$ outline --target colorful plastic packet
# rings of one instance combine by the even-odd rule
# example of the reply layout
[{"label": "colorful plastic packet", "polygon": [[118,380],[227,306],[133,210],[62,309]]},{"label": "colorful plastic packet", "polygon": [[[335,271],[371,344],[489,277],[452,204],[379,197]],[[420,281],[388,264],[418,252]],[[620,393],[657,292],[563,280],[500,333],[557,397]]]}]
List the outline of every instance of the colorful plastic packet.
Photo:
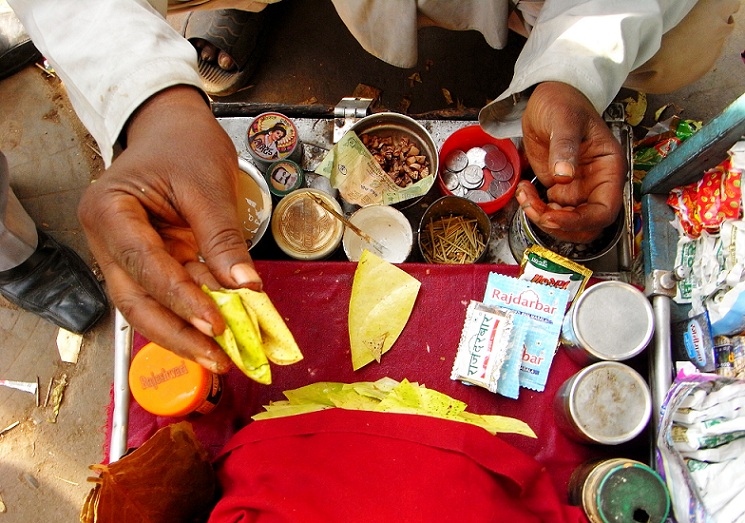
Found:
[{"label": "colorful plastic packet", "polygon": [[563,318],[566,310],[570,294],[568,290],[535,283],[495,273],[490,273],[484,299],[485,304],[507,309],[515,312],[514,325],[517,337],[524,336],[523,350],[520,355],[519,386],[540,392],[544,390],[551,364],[558,345]]},{"label": "colorful plastic packet", "polygon": [[471,300],[467,309],[463,328],[451,374],[451,379],[458,380],[483,387],[496,393],[502,366],[510,344],[513,330],[513,313],[509,311],[487,306],[482,303]]},{"label": "colorful plastic packet", "polygon": [[526,249],[521,264],[519,279],[550,286],[561,289],[566,289],[570,292],[568,308],[573,301],[584,289],[592,274],[592,270],[584,266],[539,245],[532,245]]}]

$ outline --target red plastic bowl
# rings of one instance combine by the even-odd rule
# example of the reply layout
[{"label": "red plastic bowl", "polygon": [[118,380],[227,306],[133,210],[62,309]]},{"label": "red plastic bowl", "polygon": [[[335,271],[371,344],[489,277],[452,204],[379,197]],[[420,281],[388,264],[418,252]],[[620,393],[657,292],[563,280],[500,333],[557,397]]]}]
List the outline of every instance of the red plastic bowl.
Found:
[{"label": "red plastic bowl", "polygon": [[[487,214],[493,214],[505,206],[514,195],[516,188],[521,176],[521,162],[519,153],[513,142],[509,139],[500,139],[493,137],[485,132],[480,125],[472,125],[460,129],[451,134],[444,142],[439,153],[439,167],[438,186],[441,192],[446,195],[454,194],[445,186],[443,175],[445,168],[445,159],[452,150],[460,149],[466,152],[473,147],[478,147],[488,144],[494,144],[503,152],[512,166],[514,172],[509,190],[499,198],[478,204]],[[484,186],[487,188],[492,179],[486,168]]]}]

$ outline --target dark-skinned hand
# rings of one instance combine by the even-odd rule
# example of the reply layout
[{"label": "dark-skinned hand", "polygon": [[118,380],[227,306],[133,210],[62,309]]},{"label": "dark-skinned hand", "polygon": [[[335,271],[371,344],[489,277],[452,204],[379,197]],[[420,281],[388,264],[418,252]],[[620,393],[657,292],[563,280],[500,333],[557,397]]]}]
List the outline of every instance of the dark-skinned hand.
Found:
[{"label": "dark-skinned hand", "polygon": [[93,253],[103,272],[111,299],[133,328],[149,339],[216,372],[225,373],[231,361],[211,337],[224,331],[225,323],[213,300],[201,290],[200,286],[261,289],[261,280],[254,268],[241,232],[236,207],[236,182],[239,171],[236,150],[230,138],[216,120],[199,92],[189,86],[177,86],[162,91],[145,102],[131,117],[126,130],[127,146],[100,178],[86,190],[79,207],[78,214]]},{"label": "dark-skinned hand", "polygon": [[526,180],[520,181],[515,196],[528,218],[541,229],[558,240],[576,243],[588,243],[600,235],[603,229],[615,221],[623,203],[623,190],[627,169],[627,163],[620,144],[588,99],[574,87],[558,82],[547,82],[538,85],[529,99],[522,121],[524,150],[538,180],[547,190],[547,202],[541,199],[534,185]]}]

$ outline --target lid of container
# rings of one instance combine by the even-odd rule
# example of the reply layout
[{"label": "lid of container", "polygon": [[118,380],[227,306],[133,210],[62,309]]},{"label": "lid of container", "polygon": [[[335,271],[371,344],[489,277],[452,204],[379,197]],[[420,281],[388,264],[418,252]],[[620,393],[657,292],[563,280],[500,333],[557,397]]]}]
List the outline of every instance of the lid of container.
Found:
[{"label": "lid of container", "polygon": [[304,185],[304,174],[302,169],[296,162],[289,160],[281,160],[270,165],[266,174],[266,179],[269,189],[272,194],[281,198],[285,196],[291,192],[300,188]]},{"label": "lid of container", "polygon": [[592,355],[602,360],[622,361],[632,357],[644,350],[651,340],[654,330],[654,313],[649,301],[642,292],[632,285],[621,281],[604,281],[587,288],[578,298],[572,308],[572,324],[579,344]]},{"label": "lid of container", "polygon": [[279,113],[267,112],[256,116],[247,130],[248,150],[252,157],[260,162],[273,162],[288,158],[296,150],[298,143],[298,132],[293,122],[287,117]]},{"label": "lid of container", "polygon": [[192,361],[185,359],[150,341],[132,359],[129,371],[129,384],[134,399],[146,410],[154,415],[173,417],[184,416],[191,413],[204,401],[203,392],[212,378],[211,372]]},{"label": "lid of container", "polygon": [[382,245],[382,252],[350,229],[346,228],[343,235],[343,247],[348,259],[354,262],[359,261],[362,252],[366,249],[374,253],[390,263],[400,263],[405,261],[411,252],[413,244],[413,231],[410,223],[401,211],[386,205],[374,205],[358,209],[350,216],[349,221]]},{"label": "lid of container", "polygon": [[642,521],[652,523],[663,523],[667,518],[671,503],[668,491],[660,476],[652,469],[641,463],[632,463],[618,466],[605,475],[598,486],[595,500],[598,512],[603,522],[608,523],[620,521]]},{"label": "lid of container", "polygon": [[242,225],[242,232],[249,250],[259,242],[268,228],[272,213],[272,204],[271,195],[265,179],[256,166],[239,157],[239,173],[237,189],[237,206]]},{"label": "lid of container", "polygon": [[569,393],[569,411],[579,430],[590,439],[601,444],[617,444],[629,441],[641,433],[648,423],[651,413],[651,394],[648,386],[640,374],[630,367],[619,362],[603,361],[586,367],[576,374]]},{"label": "lid of container", "polygon": [[343,223],[312,199],[311,194],[323,200],[341,214],[342,210],[338,202],[327,194],[318,190],[306,188],[294,191],[283,198],[277,205],[274,211],[271,222],[271,228],[275,241],[282,251],[292,258],[303,260],[323,259],[333,253],[341,243],[344,228]]}]

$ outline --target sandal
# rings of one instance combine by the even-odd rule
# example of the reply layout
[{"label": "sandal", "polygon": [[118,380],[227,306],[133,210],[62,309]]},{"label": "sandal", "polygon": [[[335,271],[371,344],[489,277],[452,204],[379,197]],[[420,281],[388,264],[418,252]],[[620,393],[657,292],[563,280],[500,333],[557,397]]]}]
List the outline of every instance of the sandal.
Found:
[{"label": "sandal", "polygon": [[232,9],[217,10],[195,11],[187,16],[182,34],[196,47],[197,40],[203,40],[213,45],[219,50],[230,55],[237,67],[230,71],[224,70],[215,62],[203,60],[200,53],[198,59],[199,73],[204,82],[205,89],[210,95],[225,96],[233,93],[244,87],[255,70],[259,59],[266,18],[263,11],[257,13]]},{"label": "sandal", "polygon": [[36,48],[19,20],[12,11],[0,12],[0,80],[12,75],[19,71],[29,64],[41,59],[42,55]]}]

